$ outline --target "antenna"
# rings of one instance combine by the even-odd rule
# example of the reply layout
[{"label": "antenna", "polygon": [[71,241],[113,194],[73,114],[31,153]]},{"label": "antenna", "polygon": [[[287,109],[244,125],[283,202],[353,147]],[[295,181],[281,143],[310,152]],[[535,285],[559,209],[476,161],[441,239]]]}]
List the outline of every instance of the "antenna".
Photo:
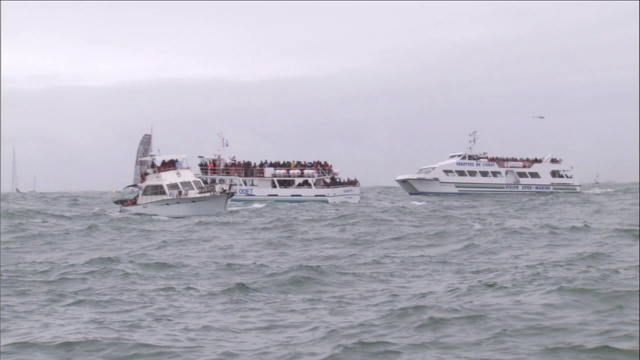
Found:
[{"label": "antenna", "polygon": [[473,148],[476,144],[477,136],[477,130],[475,130],[469,134],[470,139],[469,140],[468,152],[472,154]]}]

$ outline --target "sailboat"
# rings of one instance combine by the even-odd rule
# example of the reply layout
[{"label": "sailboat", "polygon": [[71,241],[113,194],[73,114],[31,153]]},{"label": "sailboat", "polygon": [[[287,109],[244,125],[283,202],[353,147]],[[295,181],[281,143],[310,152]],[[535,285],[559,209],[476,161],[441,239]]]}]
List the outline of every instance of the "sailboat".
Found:
[{"label": "sailboat", "polygon": [[18,180],[17,181],[17,176],[16,161],[15,148],[13,148],[13,156],[12,175],[12,186],[11,191],[14,192],[21,193],[17,186]]},{"label": "sailboat", "polygon": [[593,183],[597,185],[598,184],[600,184],[599,178],[599,174],[596,174],[595,178]]}]

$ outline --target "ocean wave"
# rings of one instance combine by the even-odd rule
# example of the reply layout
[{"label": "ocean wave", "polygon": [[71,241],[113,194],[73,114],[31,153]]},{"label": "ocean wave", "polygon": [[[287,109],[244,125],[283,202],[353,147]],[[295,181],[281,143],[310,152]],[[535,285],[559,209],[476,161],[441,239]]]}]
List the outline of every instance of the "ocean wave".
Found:
[{"label": "ocean wave", "polygon": [[120,215],[109,193],[46,194],[36,197],[2,197],[0,269],[3,359],[73,358],[280,359],[546,359],[638,358],[638,325],[638,184],[606,184],[615,191],[597,194],[557,194],[474,196],[409,196],[398,187],[370,187],[363,190],[361,203],[353,206],[309,204],[241,204],[238,210],[210,217],[175,219]]}]

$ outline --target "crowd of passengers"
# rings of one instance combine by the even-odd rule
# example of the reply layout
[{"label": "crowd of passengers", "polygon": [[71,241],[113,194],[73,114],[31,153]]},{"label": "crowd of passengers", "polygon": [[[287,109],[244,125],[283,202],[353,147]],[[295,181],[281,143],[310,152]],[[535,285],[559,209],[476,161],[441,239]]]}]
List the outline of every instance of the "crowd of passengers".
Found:
[{"label": "crowd of passengers", "polygon": [[357,178],[352,179],[348,178],[345,180],[343,180],[339,178],[335,178],[335,176],[331,176],[328,186],[332,187],[333,186],[360,186],[360,184]]},{"label": "crowd of passengers", "polygon": [[[541,163],[545,160],[542,158],[528,158],[530,157],[525,158],[505,157],[490,157],[475,155],[468,155],[469,160],[477,161],[482,159],[486,159],[490,162],[518,162],[537,163]],[[556,164],[560,164],[562,160],[555,158],[551,158],[549,163]]]},{"label": "crowd of passengers", "polygon": [[176,159],[171,159],[169,160],[162,160],[162,162],[158,165],[157,166],[154,160],[149,167],[155,171],[157,168],[157,172],[161,172],[171,170],[178,169],[182,168],[182,162]]},{"label": "crowd of passengers", "polygon": [[183,168],[182,162],[176,159],[172,159],[168,160],[162,160],[161,164],[157,165],[154,159],[149,166],[150,171],[146,171],[143,169],[140,175],[141,177],[141,182],[144,182],[148,173],[157,173],[165,171],[174,170]]},{"label": "crowd of passengers", "polygon": [[[285,169],[294,169],[302,171],[307,170],[314,170],[318,173],[324,172],[329,174],[333,173],[332,165],[325,161],[319,161],[319,160],[311,162],[297,161],[272,161],[264,160],[257,164],[255,162],[245,161],[239,161],[233,160],[222,165],[222,172],[231,175],[250,177],[260,173],[260,171],[266,168]],[[211,160],[207,161],[203,160],[198,164],[202,174],[215,174],[217,171],[217,165],[215,161]],[[236,170],[225,172],[225,169]]]}]

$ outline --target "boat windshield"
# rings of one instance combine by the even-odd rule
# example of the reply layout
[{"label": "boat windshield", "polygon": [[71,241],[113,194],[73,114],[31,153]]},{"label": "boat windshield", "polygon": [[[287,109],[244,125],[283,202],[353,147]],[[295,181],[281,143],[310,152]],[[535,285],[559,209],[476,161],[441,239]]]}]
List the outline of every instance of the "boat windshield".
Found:
[{"label": "boat windshield", "polygon": [[435,168],[436,167],[428,167],[426,168],[422,168],[418,170],[418,174],[425,175],[426,175],[432,172]]}]

